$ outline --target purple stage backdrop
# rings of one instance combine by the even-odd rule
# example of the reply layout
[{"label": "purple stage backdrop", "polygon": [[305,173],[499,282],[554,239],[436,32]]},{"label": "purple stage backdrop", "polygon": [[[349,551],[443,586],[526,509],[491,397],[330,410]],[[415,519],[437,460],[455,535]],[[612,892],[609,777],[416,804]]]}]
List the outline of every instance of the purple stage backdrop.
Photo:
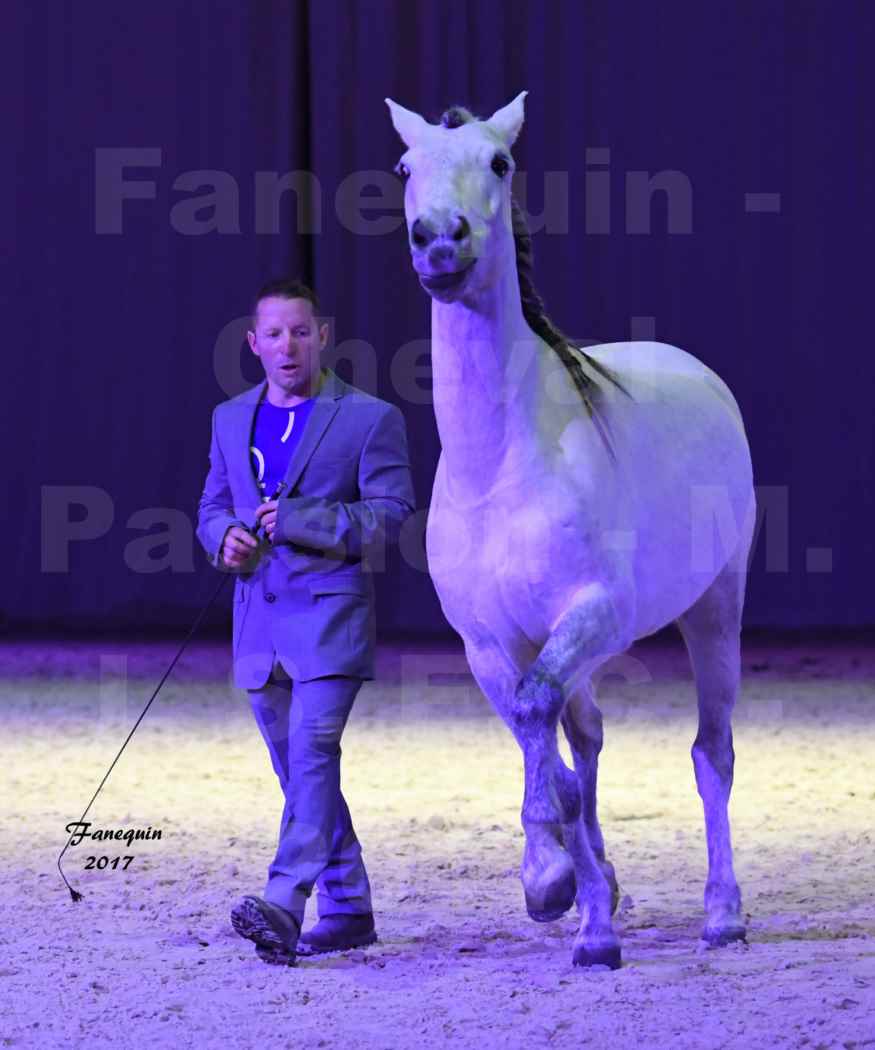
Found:
[{"label": "purple stage backdrop", "polygon": [[[268,277],[291,271],[315,283],[331,321],[339,374],[400,405],[407,419],[420,512],[378,586],[381,630],[447,631],[425,568],[421,535],[438,449],[428,385],[429,302],[410,269],[394,165],[401,151],[383,100],[387,95],[435,120],[446,104],[461,102],[484,116],[528,88],[526,124],[517,145],[518,193],[533,221],[538,285],[557,324],[582,341],[653,338],[685,348],[714,368],[733,388],[746,419],[763,517],[751,569],[746,624],[767,627],[875,625],[873,565],[873,355],[868,311],[872,303],[875,7],[867,2],[716,0],[708,2],[456,0],[387,0],[130,5],[20,2],[6,9],[6,125],[12,243],[5,279],[13,337],[7,344],[3,410],[8,542],[13,561],[0,602],[3,629],[177,629],[190,622],[216,580],[193,536],[195,510],[205,474],[212,407],[260,378],[243,333],[252,291]],[[211,620],[226,630],[227,607]]]}]

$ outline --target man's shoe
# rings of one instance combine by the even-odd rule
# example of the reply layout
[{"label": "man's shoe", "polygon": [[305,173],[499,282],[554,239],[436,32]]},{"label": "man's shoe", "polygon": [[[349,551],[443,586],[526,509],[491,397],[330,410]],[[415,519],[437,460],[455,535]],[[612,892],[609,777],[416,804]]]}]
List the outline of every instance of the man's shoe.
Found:
[{"label": "man's shoe", "polygon": [[300,936],[299,945],[301,954],[315,954],[352,949],[372,944],[377,941],[373,913],[365,914],[331,914],[321,917],[313,928]]},{"label": "man's shoe", "polygon": [[246,896],[231,910],[231,924],[238,935],[254,942],[257,954],[265,962],[282,965],[295,965],[296,949],[301,926],[293,915],[285,909],[255,896]]}]

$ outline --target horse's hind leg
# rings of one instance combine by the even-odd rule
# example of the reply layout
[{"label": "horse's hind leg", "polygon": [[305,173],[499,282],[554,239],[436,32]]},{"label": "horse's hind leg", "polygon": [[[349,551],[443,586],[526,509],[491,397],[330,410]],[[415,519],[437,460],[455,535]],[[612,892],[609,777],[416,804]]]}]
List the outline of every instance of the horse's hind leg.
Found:
[{"label": "horse's hind leg", "polygon": [[745,938],[745,928],[741,912],[741,898],[733,867],[728,805],[733,778],[734,758],[731,724],[731,715],[740,682],[740,632],[745,583],[744,568],[737,557],[718,576],[696,603],[677,620],[690,657],[697,688],[699,723],[692,751],[697,787],[703,802],[707,838],[708,874],[704,898],[706,917],[703,938],[714,946]]},{"label": "horse's hind leg", "polygon": [[579,820],[566,831],[566,837],[576,834],[586,834],[593,853],[607,880],[611,890],[611,912],[615,912],[619,899],[619,890],[613,866],[606,858],[603,837],[597,815],[597,790],[598,760],[603,741],[602,714],[594,699],[591,683],[585,681],[575,689],[570,696],[562,715],[561,723],[571,749],[575,770],[579,781],[581,797],[581,814]]}]

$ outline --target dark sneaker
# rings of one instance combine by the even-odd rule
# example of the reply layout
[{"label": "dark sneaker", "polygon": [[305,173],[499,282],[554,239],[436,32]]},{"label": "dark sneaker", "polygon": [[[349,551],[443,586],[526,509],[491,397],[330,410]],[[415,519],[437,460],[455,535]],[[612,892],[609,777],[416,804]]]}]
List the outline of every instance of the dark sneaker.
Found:
[{"label": "dark sneaker", "polygon": [[377,941],[373,913],[365,914],[332,914],[321,917],[315,926],[307,932],[300,935],[299,944],[299,954],[315,954],[353,949],[372,944]]},{"label": "dark sneaker", "polygon": [[281,965],[294,965],[300,926],[294,916],[283,908],[254,896],[246,896],[231,910],[231,924],[237,934],[255,943],[257,955],[266,962]]}]

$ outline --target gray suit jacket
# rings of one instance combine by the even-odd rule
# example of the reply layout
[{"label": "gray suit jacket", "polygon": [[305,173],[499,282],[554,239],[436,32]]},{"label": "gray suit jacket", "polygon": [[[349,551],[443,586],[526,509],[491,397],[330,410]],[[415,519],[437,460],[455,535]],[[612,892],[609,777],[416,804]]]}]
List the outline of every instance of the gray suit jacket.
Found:
[{"label": "gray suit jacket", "polygon": [[225,533],[232,524],[252,526],[261,498],[251,466],[250,451],[256,406],[266,393],[266,381],[214,408],[209,469],[198,509],[197,536],[213,566],[236,573],[233,607],[233,654],[235,686],[250,689],[265,685],[276,655],[293,679],[306,680],[336,673],[372,679],[375,629],[371,569],[381,568],[386,545],[396,540],[402,523],[415,509],[404,420],[399,409],[346,383],[329,369],[323,369],[325,377],[284,478],[288,486],[279,502],[274,542],[263,540],[256,563],[243,572],[222,567],[217,560]]}]

